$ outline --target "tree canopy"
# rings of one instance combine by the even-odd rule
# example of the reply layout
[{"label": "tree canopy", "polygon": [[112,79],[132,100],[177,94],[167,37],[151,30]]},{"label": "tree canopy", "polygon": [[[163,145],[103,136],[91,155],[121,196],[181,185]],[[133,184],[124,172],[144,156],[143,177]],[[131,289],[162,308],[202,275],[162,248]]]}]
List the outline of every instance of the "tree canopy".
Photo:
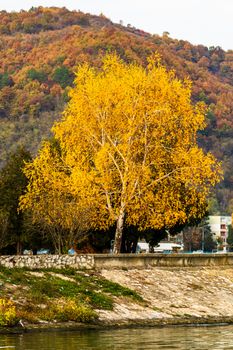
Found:
[{"label": "tree canopy", "polygon": [[[176,78],[174,71],[167,71],[156,55],[150,58],[146,68],[134,63],[128,65],[112,54],[105,57],[101,69],[96,69],[87,64],[79,67],[75,81],[75,86],[70,93],[70,100],[64,112],[62,120],[54,125],[53,130],[58,147],[54,147],[49,143],[45,143],[37,158],[26,167],[25,173],[29,180],[28,192],[21,200],[21,208],[43,213],[44,220],[50,220],[53,214],[56,222],[59,216],[61,224],[67,228],[77,229],[81,217],[85,217],[90,228],[104,229],[116,225],[114,252],[119,253],[121,249],[122,232],[125,225],[137,226],[140,230],[168,228],[204,215],[206,208],[206,198],[212,186],[220,180],[221,174],[220,166],[211,154],[206,154],[198,147],[196,139],[197,131],[205,127],[203,103],[191,105],[191,84],[189,80],[182,82]],[[49,207],[51,211],[47,216]]]}]

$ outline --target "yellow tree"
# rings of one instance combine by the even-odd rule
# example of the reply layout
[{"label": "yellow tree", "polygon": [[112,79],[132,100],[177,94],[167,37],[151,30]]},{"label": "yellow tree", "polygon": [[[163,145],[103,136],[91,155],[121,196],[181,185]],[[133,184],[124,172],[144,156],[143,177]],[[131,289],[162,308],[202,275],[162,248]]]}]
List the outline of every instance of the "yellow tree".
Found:
[{"label": "yellow tree", "polygon": [[66,249],[71,246],[77,237],[87,231],[87,225],[88,211],[84,211],[81,205],[77,206],[76,202],[69,190],[69,168],[65,167],[62,161],[59,146],[56,141],[52,140],[44,143],[42,149],[32,163],[28,163],[25,167],[24,171],[29,180],[28,191],[26,195],[20,198],[20,205],[23,210],[31,210],[34,222],[39,222],[48,234],[49,233],[55,248],[56,253],[60,254]]},{"label": "yellow tree", "polygon": [[[104,59],[102,69],[95,69],[86,64],[80,67],[77,74],[74,88],[70,94],[71,99],[64,112],[63,119],[53,127],[54,134],[60,145],[61,153],[59,160],[61,172],[67,181],[62,180],[62,191],[69,192],[77,206],[77,213],[81,207],[83,213],[87,209],[89,226],[98,229],[116,225],[114,253],[120,252],[124,225],[134,225],[141,229],[170,227],[187,222],[191,218],[203,217],[206,199],[211,187],[219,181],[221,174],[219,165],[211,154],[205,154],[198,146],[196,140],[197,131],[205,127],[204,108],[201,104],[193,106],[191,102],[191,85],[189,80],[182,82],[176,78],[173,71],[168,71],[160,63],[158,57],[150,58],[146,69],[136,64],[125,65],[116,55],[107,55]],[[43,167],[43,161],[39,166],[36,159],[26,170],[30,181],[28,192],[22,200],[23,206],[32,207],[33,191],[41,184],[33,185],[37,180],[34,174],[37,167]],[[59,168],[55,162],[53,170],[49,171],[48,177]],[[41,152],[40,159],[47,150],[45,146]],[[50,199],[51,193],[48,188],[47,195]]]}]

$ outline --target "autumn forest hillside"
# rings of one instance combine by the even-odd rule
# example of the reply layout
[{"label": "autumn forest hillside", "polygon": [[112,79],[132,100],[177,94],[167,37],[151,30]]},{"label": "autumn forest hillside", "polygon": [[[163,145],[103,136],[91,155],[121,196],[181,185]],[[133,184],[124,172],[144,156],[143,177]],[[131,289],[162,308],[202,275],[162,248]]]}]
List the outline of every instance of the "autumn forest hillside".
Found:
[{"label": "autumn forest hillside", "polygon": [[163,63],[170,69],[175,69],[177,75],[183,79],[189,76],[193,83],[193,101],[203,101],[208,105],[207,120],[207,127],[199,136],[201,145],[208,151],[212,151],[217,158],[222,161],[225,174],[225,178],[211,199],[212,212],[216,213],[229,214],[233,211],[233,177],[232,173],[233,163],[233,51],[224,52],[219,46],[208,48],[202,45],[195,46],[186,41],[173,39],[165,32],[163,36],[153,35],[132,27],[129,23],[126,27],[120,22],[116,25],[103,15],[95,16],[77,11],[69,11],[65,8],[47,8],[40,7],[25,11],[8,13],[4,11],[0,11],[0,161],[2,165],[10,152],[14,151],[18,145],[24,145],[35,155],[42,139],[50,137],[50,127],[60,116],[65,104],[68,100],[68,94],[74,78],[76,68],[80,63],[89,62],[96,66],[100,65],[103,54],[110,51],[115,51],[127,62],[135,61],[146,66],[147,58],[151,53],[156,51],[161,55]]}]

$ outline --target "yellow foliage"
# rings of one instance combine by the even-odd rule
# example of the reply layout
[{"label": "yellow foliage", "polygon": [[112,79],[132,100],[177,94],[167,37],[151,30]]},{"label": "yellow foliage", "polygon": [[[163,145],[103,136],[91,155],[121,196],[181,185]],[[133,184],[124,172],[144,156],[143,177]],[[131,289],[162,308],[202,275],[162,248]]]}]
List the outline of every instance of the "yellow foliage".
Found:
[{"label": "yellow foliage", "polygon": [[16,312],[16,308],[12,301],[11,300],[7,300],[3,298],[0,298],[0,326],[12,326],[16,324],[17,324],[18,320]]},{"label": "yellow foliage", "polygon": [[[125,65],[116,55],[108,55],[104,58],[102,70],[95,69],[86,64],[78,68],[74,86],[70,93],[71,99],[64,112],[62,120],[54,125],[53,132],[60,145],[60,155],[52,154],[49,145],[45,144],[37,158],[25,170],[30,182],[27,193],[22,199],[21,204],[22,208],[36,208],[39,212],[47,202],[55,202],[54,211],[57,207],[65,209],[61,221],[67,216],[64,197],[68,194],[76,207],[75,216],[79,212],[88,213],[88,225],[94,228],[106,228],[118,221],[121,216],[128,225],[136,225],[141,229],[152,228],[159,229],[165,226],[169,228],[177,223],[183,223],[194,217],[201,217],[205,209],[206,198],[210,190],[221,178],[220,166],[211,154],[205,154],[197,145],[196,139],[197,131],[205,127],[204,108],[203,104],[191,105],[191,84],[189,80],[182,82],[177,79],[173,71],[168,71],[152,56],[146,69],[136,64]],[[42,186],[45,197],[36,199],[40,195]],[[55,214],[54,219],[59,220]]]}]

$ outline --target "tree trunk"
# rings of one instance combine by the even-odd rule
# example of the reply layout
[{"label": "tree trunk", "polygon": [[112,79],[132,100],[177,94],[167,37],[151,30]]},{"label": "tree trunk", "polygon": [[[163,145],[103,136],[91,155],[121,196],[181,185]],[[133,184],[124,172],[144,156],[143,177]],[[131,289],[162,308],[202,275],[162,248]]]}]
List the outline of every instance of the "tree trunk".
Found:
[{"label": "tree trunk", "polygon": [[122,238],[124,223],[125,213],[124,208],[121,208],[120,211],[120,213],[117,220],[116,230],[115,237],[114,245],[113,250],[113,254],[118,254],[121,252]]},{"label": "tree trunk", "polygon": [[20,237],[17,242],[17,248],[16,246],[17,251],[17,255],[22,255],[22,244],[20,240]]},{"label": "tree trunk", "polygon": [[130,227],[124,228],[122,237],[121,252],[122,253],[135,253],[136,251],[138,241],[139,237],[138,230],[131,226]]}]

